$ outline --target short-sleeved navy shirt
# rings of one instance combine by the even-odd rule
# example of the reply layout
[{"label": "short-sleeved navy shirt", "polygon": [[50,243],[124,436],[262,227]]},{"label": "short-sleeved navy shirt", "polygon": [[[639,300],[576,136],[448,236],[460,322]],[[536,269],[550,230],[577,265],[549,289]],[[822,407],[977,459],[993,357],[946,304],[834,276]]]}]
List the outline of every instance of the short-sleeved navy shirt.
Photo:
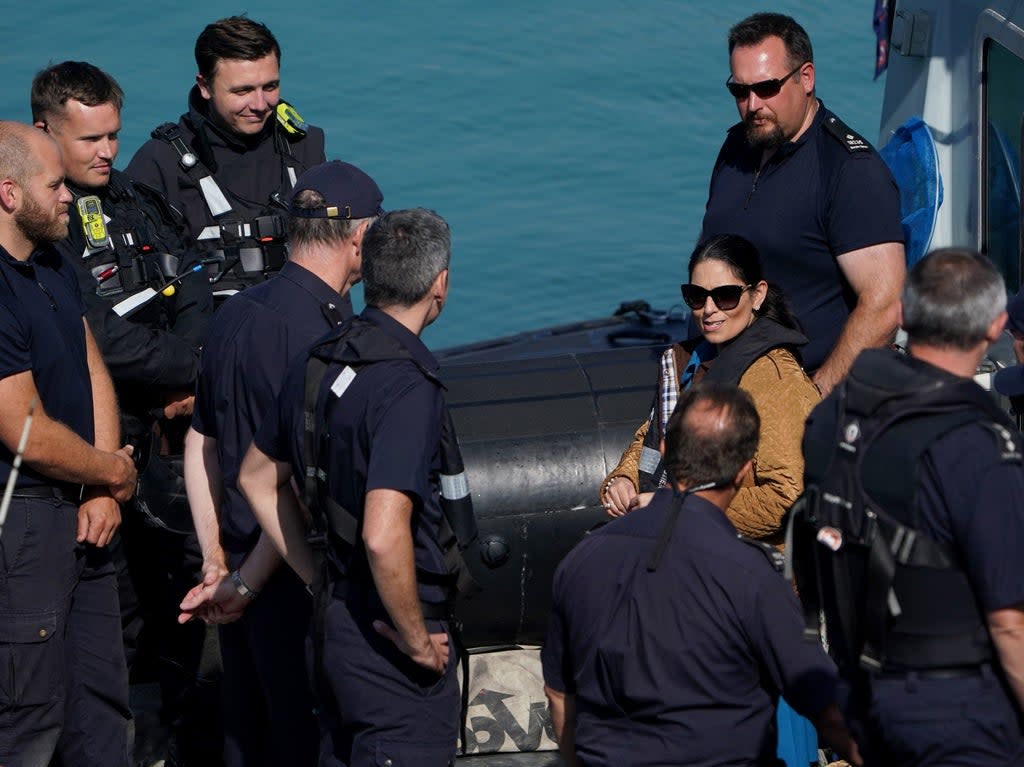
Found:
[{"label": "short-sleeved navy shirt", "polygon": [[646,569],[673,499],[673,490],[659,490],[649,506],[616,520],[589,535],[567,555],[555,573],[552,616],[542,656],[545,684],[576,696],[576,748],[586,765],[660,765],[679,762],[681,754],[691,765],[747,765],[774,763],[776,745],[773,727],[774,704],[781,693],[800,714],[815,714],[836,698],[836,671],[816,641],[804,639],[801,613],[793,589],[771,565],[764,552],[741,540],[721,510],[701,497],[689,496],[681,509],[670,543],[654,573]]},{"label": "short-sleeved navy shirt", "polygon": [[[40,404],[51,419],[61,422],[90,444],[94,444],[94,413],[83,318],[85,310],[74,273],[57,252],[49,247],[36,251],[26,262],[19,262],[0,246],[0,379],[30,370],[40,397]],[[17,487],[53,484],[52,480],[22,464],[17,481]],[[0,445],[0,487],[5,482],[12,468],[13,452]]]},{"label": "short-sleeved navy shirt", "polygon": [[969,578],[984,610],[990,611],[1024,604],[1024,562],[1021,557],[1024,541],[1024,469],[1020,462],[1003,460],[1000,440],[992,430],[979,424],[970,424],[954,430],[935,442],[923,457],[917,503],[923,532],[930,537],[952,545],[961,552]]},{"label": "short-sleeved navy shirt", "polygon": [[247,554],[258,538],[260,529],[250,508],[236,487],[240,465],[262,418],[273,403],[290,361],[333,327],[338,319],[351,317],[351,302],[307,269],[289,261],[274,278],[234,295],[215,314],[202,352],[192,426],[197,431],[216,440],[224,485],[221,509],[221,542],[228,554]]},{"label": "short-sleeved navy shirt", "polygon": [[[367,491],[387,488],[405,493],[413,499],[412,529],[417,567],[434,572],[444,572],[443,558],[437,539],[440,518],[440,443],[444,403],[439,385],[429,380],[417,365],[407,359],[374,363],[360,368],[353,378],[340,363],[329,366],[321,385],[321,400],[329,400],[327,427],[331,436],[327,470],[328,494],[360,520]],[[255,445],[268,456],[291,464],[296,477],[304,477],[303,419],[306,360],[302,357],[291,366],[274,410],[267,415],[255,438]],[[438,368],[437,361],[417,336],[378,308],[368,307],[360,317],[378,326],[407,349],[424,368],[434,373]],[[336,577],[346,577],[361,583],[370,584],[364,549],[358,546],[350,559],[347,553],[331,552],[331,562]],[[442,602],[445,595],[437,586],[418,584],[421,599],[430,602]]]},{"label": "short-sleeved navy shirt", "polygon": [[[826,121],[836,117],[821,104],[811,126],[798,140],[782,145],[759,173],[762,151],[747,144],[742,123],[731,128],[714,167],[701,235],[736,234],[746,237],[758,247],[766,279],[783,290],[811,342],[801,351],[805,368],[816,370],[831,352],[857,299],[838,267],[837,257],[857,249],[888,242],[903,242],[898,187],[883,160],[870,146],[853,151],[827,130]],[[830,177],[822,173],[823,158],[827,158]]]}]

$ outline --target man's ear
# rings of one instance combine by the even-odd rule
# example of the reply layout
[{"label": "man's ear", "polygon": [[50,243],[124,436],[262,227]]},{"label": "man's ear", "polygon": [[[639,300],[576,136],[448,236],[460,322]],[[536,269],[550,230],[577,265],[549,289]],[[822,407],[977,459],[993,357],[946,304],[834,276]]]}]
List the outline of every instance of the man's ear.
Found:
[{"label": "man's ear", "polygon": [[753,461],[752,459],[746,462],[741,468],[734,479],[733,484],[738,488],[740,487],[747,476],[752,471]]},{"label": "man's ear", "polygon": [[985,339],[990,345],[996,342],[1004,329],[1008,319],[1007,311],[1003,311],[994,319],[987,330]]},{"label": "man's ear", "polygon": [[8,178],[0,179],[0,204],[6,212],[12,212],[17,206],[20,196],[20,190],[17,183],[12,179]]},{"label": "man's ear", "polygon": [[442,304],[446,301],[449,288],[449,269],[444,269],[436,277],[432,287],[435,297],[439,299]]},{"label": "man's ear", "polygon": [[212,80],[208,80],[201,74],[196,74],[196,82],[202,97],[206,100],[210,100],[212,97]]}]

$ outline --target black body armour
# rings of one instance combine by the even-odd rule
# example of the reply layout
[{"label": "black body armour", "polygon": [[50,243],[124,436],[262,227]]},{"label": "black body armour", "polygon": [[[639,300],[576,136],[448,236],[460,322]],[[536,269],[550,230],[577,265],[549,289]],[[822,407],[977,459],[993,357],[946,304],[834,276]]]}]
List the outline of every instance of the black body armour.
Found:
[{"label": "black body armour", "polygon": [[[81,254],[84,264],[96,280],[95,293],[102,298],[108,298],[115,302],[124,295],[146,287],[157,287],[177,276],[180,258],[167,252],[166,243],[180,243],[180,233],[170,222],[180,222],[180,217],[167,204],[161,196],[144,185],[131,182],[121,174],[112,174],[102,205],[103,213],[111,219],[106,223],[107,243],[96,248],[86,245],[86,252]],[[87,194],[69,185],[76,202]]]},{"label": "black body armour", "polygon": [[805,491],[790,511],[787,529],[787,557],[805,610],[806,632],[818,636],[822,614],[830,653],[847,677],[860,671],[949,669],[976,666],[994,658],[985,618],[955,549],[920,533],[915,502],[920,458],[937,439],[959,426],[976,422],[990,429],[1004,461],[1021,462],[1019,434],[991,396],[970,380],[953,376],[892,350],[864,351],[839,389],[813,413],[804,439]]},{"label": "black body armour", "polygon": [[209,247],[205,260],[210,280],[215,289],[237,290],[263,281],[281,269],[288,256],[286,218],[288,197],[303,167],[294,157],[288,136],[275,120],[273,124],[274,153],[280,160],[282,181],[280,187],[271,194],[258,214],[251,217],[242,212],[230,191],[226,194],[216,180],[217,166],[203,126],[191,124],[196,138],[187,144],[178,125],[170,122],[159,125],[152,131],[151,136],[170,145],[178,155],[179,165],[203,196],[210,214],[218,223],[203,230],[198,239]]}]

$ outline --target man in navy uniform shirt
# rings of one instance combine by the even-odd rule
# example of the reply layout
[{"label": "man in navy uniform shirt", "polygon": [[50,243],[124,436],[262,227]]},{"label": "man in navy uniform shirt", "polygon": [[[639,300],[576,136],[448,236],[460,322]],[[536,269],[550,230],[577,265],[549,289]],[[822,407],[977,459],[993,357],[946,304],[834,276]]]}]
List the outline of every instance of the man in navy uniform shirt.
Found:
[{"label": "man in navy uniform shirt", "polygon": [[732,385],[705,383],[682,394],[667,430],[665,457],[675,487],[658,490],[650,504],[591,533],[567,555],[554,574],[553,610],[542,655],[545,686],[561,751],[568,764],[605,765],[772,765],[777,763],[774,707],[782,693],[796,711],[811,718],[824,740],[859,765],[859,758],[836,705],[837,673],[815,638],[806,638],[795,592],[772,564],[779,553],[769,545],[740,538],[724,513],[753,464],[760,421],[749,395]]},{"label": "man in navy uniform shirt", "polygon": [[[329,364],[318,389],[317,424],[323,407],[330,409],[322,420],[329,443],[320,453],[325,464],[316,466],[326,502],[346,509],[357,532],[343,545],[333,535],[327,553],[331,591],[325,602],[324,633],[313,640],[322,643],[322,662],[314,671],[327,698],[320,721],[329,747],[320,765],[419,765],[439,767],[453,763],[458,732],[459,693],[444,607],[451,596],[435,577],[445,571],[440,535],[442,512],[440,497],[442,437],[445,406],[436,373],[439,365],[418,336],[439,315],[447,299],[450,236],[447,224],[434,212],[417,209],[390,212],[379,218],[365,238],[363,271],[367,309],[316,345],[319,350],[336,338],[360,338],[346,344],[363,350],[376,361]],[[306,478],[307,464],[304,446],[307,360],[299,358],[290,369],[274,412],[267,415],[244,463],[239,482],[261,524],[305,582],[313,582],[315,569],[303,512],[291,487],[291,477]]]},{"label": "man in navy uniform shirt", "polygon": [[90,767],[128,767],[130,753],[128,687],[114,568],[106,547],[120,523],[119,503],[130,499],[137,479],[130,448],[120,448],[117,408],[112,384],[88,325],[75,274],[51,246],[68,235],[70,193],[65,185],[60,153],[52,138],[30,126],[0,121],[0,483],[9,483],[28,413],[34,415],[0,540],[4,576],[0,585],[0,763],[14,767],[45,767],[55,754],[63,764]]},{"label": "man in navy uniform shirt", "polygon": [[318,736],[303,658],[306,625],[310,614],[309,593],[268,542],[236,484],[241,462],[259,424],[279,391],[289,360],[352,313],[348,290],[359,281],[363,239],[372,221],[381,212],[382,192],[369,176],[351,164],[335,161],[314,167],[299,178],[288,210],[293,253],[279,273],[272,279],[232,297],[216,312],[202,355],[193,422],[185,441],[186,486],[203,556],[204,579],[183,600],[183,621],[195,614],[222,625],[220,632],[225,694],[226,765],[280,764],[315,765]]},{"label": "man in navy uniform shirt", "polygon": [[790,302],[811,342],[802,351],[804,364],[823,393],[828,393],[843,376],[860,349],[890,343],[896,331],[899,296],[905,271],[898,188],[886,166],[870,144],[849,129],[816,97],[813,52],[807,33],[790,17],[772,13],[757,13],[734,26],[729,34],[730,74],[727,85],[736,102],[741,122],[731,129],[721,149],[711,179],[702,235],[740,234],[755,244],[762,257],[766,278],[779,286]]},{"label": "man in navy uniform shirt", "polygon": [[[903,293],[900,322],[909,337],[909,354],[869,349],[856,360],[849,383],[821,403],[809,416],[804,442],[806,486],[823,483],[839,463],[834,454],[855,455],[865,492],[875,507],[879,539],[895,553],[891,587],[872,597],[870,580],[878,570],[871,563],[865,588],[853,591],[848,584],[859,583],[854,554],[836,564],[847,574],[826,576],[823,607],[832,651],[853,690],[846,717],[871,765],[1024,765],[1024,569],[1020,555],[1024,542],[1024,460],[1019,433],[997,404],[972,380],[978,365],[1007,322],[1005,281],[988,258],[966,249],[944,249],[929,254],[910,270]],[[933,398],[931,412],[889,411],[883,422],[891,424],[869,442],[870,419],[853,405],[865,397],[851,387],[861,380],[869,391],[889,401],[917,402],[949,391],[941,409]],[[869,606],[862,617],[843,615],[851,601]],[[796,558],[797,575],[814,570],[811,558]],[[900,491],[900,477],[912,477],[910,498]],[[849,645],[858,634],[869,638],[862,648]],[[877,634],[868,616],[877,614],[883,630]],[[825,563],[826,548],[812,558]],[[902,526],[896,539],[894,521]]]}]

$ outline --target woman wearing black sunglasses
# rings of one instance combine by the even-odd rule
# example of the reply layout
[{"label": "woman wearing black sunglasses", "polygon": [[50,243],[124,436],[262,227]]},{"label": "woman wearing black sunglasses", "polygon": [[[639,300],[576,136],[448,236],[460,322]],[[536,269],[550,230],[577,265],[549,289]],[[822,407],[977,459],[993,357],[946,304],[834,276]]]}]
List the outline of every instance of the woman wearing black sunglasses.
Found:
[{"label": "woman wearing black sunglasses", "polygon": [[[770,543],[782,543],[782,517],[803,490],[803,463],[801,444],[805,420],[821,396],[800,365],[798,349],[807,343],[779,290],[764,281],[758,250],[746,239],[736,235],[719,235],[698,246],[689,262],[689,283],[680,286],[685,300],[702,335],[671,347],[663,354],[657,392],[650,417],[637,431],[618,466],[609,474],[601,488],[601,500],[610,516],[619,516],[645,504],[666,477],[661,454],[663,433],[680,391],[703,379],[737,384],[751,395],[761,418],[759,443],[748,479],[725,512],[740,534]],[[813,726],[780,699],[776,719],[779,757],[788,764],[808,764],[817,753],[817,737]]]},{"label": "woman wearing black sunglasses", "polygon": [[621,515],[645,503],[648,495],[666,480],[661,458],[661,437],[681,390],[704,378],[737,384],[751,394],[762,420],[759,445],[749,485],[742,488],[726,513],[740,534],[776,544],[782,542],[781,518],[802,490],[803,463],[801,441],[805,419],[819,399],[819,393],[800,366],[798,349],[807,342],[778,290],[764,281],[758,251],[747,239],[736,235],[719,235],[698,246],[689,262],[690,282],[681,286],[684,298],[702,335],[668,349],[662,359],[657,395],[649,419],[637,431],[633,441],[601,487],[601,499],[611,517]]}]

